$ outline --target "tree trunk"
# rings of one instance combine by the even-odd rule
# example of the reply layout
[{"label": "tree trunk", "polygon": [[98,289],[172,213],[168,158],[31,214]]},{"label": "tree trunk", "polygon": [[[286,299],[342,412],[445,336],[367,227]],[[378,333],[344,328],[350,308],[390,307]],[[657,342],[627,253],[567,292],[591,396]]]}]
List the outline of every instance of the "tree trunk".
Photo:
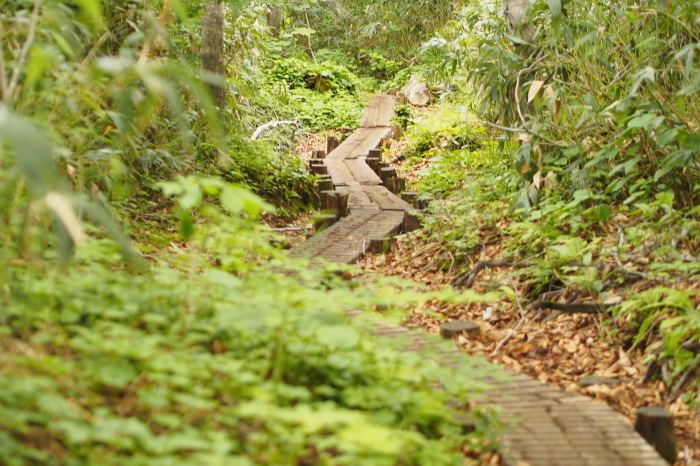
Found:
[{"label": "tree trunk", "polygon": [[280,6],[272,6],[267,14],[267,22],[270,33],[273,37],[279,37],[280,29],[282,25],[282,12]]},{"label": "tree trunk", "polygon": [[216,105],[220,108],[224,108],[226,103],[225,75],[224,56],[224,19],[223,4],[213,0],[205,7],[205,15],[203,22],[201,37],[202,42],[201,51],[202,69],[214,74],[219,77],[220,81],[215,83],[208,83],[214,97]]}]

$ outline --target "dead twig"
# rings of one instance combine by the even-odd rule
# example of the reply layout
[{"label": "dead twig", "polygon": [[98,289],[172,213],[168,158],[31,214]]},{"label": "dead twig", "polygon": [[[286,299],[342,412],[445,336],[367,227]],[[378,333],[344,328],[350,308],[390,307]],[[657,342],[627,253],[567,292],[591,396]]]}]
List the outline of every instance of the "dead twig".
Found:
[{"label": "dead twig", "polygon": [[10,99],[12,98],[19,83],[20,76],[22,69],[27,61],[28,55],[34,42],[37,27],[39,19],[42,0],[36,0],[34,6],[30,22],[26,40],[22,48],[15,61],[14,68],[5,92],[5,98]]},{"label": "dead twig", "polygon": [[619,305],[620,304],[607,304],[599,302],[585,303],[558,303],[551,301],[535,301],[529,306],[533,309],[550,309],[565,313],[573,314],[574,313],[583,313],[594,314],[607,312],[608,308]]},{"label": "dead twig", "polygon": [[506,260],[496,260],[494,261],[489,260],[478,262],[472,269],[465,274],[459,277],[453,282],[453,286],[458,288],[460,287],[471,288],[480,272],[486,268],[495,268],[510,267],[521,268],[533,266],[535,263],[531,261],[523,261],[517,262]]},{"label": "dead twig", "polygon": [[688,381],[691,377],[695,375],[698,370],[700,366],[700,362],[696,362],[691,365],[687,368],[683,374],[673,386],[669,393],[668,398],[669,402],[673,403],[678,397],[683,387]]},{"label": "dead twig", "polygon": [[510,330],[508,334],[500,341],[491,353],[492,356],[497,354],[502,348],[517,332],[522,326],[533,311],[531,310],[524,314],[516,326]]}]

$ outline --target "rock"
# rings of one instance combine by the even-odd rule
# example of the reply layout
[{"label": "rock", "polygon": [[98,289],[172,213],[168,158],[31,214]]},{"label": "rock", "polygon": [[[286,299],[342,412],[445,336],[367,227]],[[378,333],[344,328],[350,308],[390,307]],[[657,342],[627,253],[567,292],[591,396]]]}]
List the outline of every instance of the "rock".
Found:
[{"label": "rock", "polygon": [[416,106],[427,106],[432,100],[429,87],[427,83],[420,82],[414,77],[412,77],[404,94],[409,103]]},{"label": "rock", "polygon": [[453,321],[441,324],[440,331],[441,336],[445,338],[452,338],[461,334],[476,335],[480,334],[480,328],[477,323],[469,321]]}]

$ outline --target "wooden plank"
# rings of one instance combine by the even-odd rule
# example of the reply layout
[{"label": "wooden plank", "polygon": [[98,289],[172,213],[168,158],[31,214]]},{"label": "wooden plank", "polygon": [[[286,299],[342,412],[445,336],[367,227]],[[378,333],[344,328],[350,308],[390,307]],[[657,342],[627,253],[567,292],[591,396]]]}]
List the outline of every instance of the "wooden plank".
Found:
[{"label": "wooden plank", "polygon": [[383,186],[366,186],[365,191],[371,200],[378,205],[381,210],[396,211],[410,211],[415,210],[413,207],[389,191]]},{"label": "wooden plank", "polygon": [[368,186],[381,184],[381,180],[373,170],[365,163],[363,159],[346,159],[345,164],[356,182],[362,185]]},{"label": "wooden plank", "polygon": [[370,149],[374,149],[380,144],[382,139],[390,132],[390,128],[381,127],[379,128],[361,128],[346,140],[328,156],[326,160],[329,158],[350,159],[358,158],[367,154]]},{"label": "wooden plank", "polygon": [[396,100],[395,96],[381,94],[375,96],[365,112],[360,125],[361,128],[385,127],[390,127],[394,113]]},{"label": "wooden plank", "polygon": [[370,199],[360,184],[356,182],[351,182],[346,186],[338,187],[338,190],[349,193],[349,205],[351,212],[357,208],[374,208],[374,210],[379,210]]}]

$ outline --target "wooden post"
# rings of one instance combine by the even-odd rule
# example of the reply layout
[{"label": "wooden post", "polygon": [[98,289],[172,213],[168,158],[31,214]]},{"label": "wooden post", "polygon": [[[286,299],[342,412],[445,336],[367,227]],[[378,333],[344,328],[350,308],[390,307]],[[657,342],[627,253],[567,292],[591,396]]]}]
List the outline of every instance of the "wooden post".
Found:
[{"label": "wooden post", "polygon": [[326,151],[322,150],[315,150],[313,151],[312,152],[312,160],[322,160],[326,158]]},{"label": "wooden post", "polygon": [[385,254],[390,252],[392,246],[392,242],[391,238],[385,237],[380,238],[374,238],[369,240],[369,244],[367,245],[366,252],[373,254]]},{"label": "wooden post", "polygon": [[314,232],[318,233],[333,225],[337,220],[334,214],[319,214],[314,216],[313,220],[314,226]]},{"label": "wooden post", "polygon": [[406,180],[398,177],[395,177],[387,179],[386,184],[387,189],[393,193],[398,194],[405,190],[406,184]]},{"label": "wooden post", "polygon": [[332,191],[334,187],[333,184],[332,180],[329,175],[324,175],[322,176],[327,176],[327,178],[322,178],[317,181],[317,185],[319,197],[320,199],[322,191]]},{"label": "wooden post", "polygon": [[370,157],[377,158],[381,163],[383,153],[382,149],[371,149],[370,151],[369,149],[368,157]]},{"label": "wooden post", "polygon": [[447,322],[440,325],[440,333],[443,338],[452,338],[463,334],[479,336],[480,332],[480,328],[477,323],[469,321],[454,321],[450,322]]},{"label": "wooden post", "polygon": [[412,205],[416,209],[420,210],[424,210],[427,206],[427,201],[419,199],[419,193],[415,192],[402,192],[401,197],[404,201]]},{"label": "wooden post", "polygon": [[378,171],[379,163],[380,163],[378,158],[374,157],[368,157],[365,159],[365,163],[376,173]]},{"label": "wooden post", "polygon": [[348,213],[349,193],[343,192],[338,191],[337,197],[338,213],[338,218],[347,217]]},{"label": "wooden post", "polygon": [[393,178],[396,177],[396,169],[393,167],[384,167],[386,168],[381,168],[380,171],[379,176],[383,183],[386,184],[386,183],[389,178]]},{"label": "wooden post", "polygon": [[637,416],[635,424],[635,430],[670,464],[674,463],[677,458],[678,448],[673,423],[673,418],[671,413],[665,409],[660,407],[642,407],[637,410]]},{"label": "wooden post", "polygon": [[321,192],[321,209],[327,213],[335,213],[338,208],[338,200],[337,196],[339,191],[333,190],[326,190]]},{"label": "wooden post", "polygon": [[329,154],[339,146],[339,140],[336,136],[332,135],[327,137],[327,153]]},{"label": "wooden post", "polygon": [[328,173],[328,169],[326,165],[322,163],[315,163],[311,165],[311,172],[317,175],[327,175]]},{"label": "wooden post", "polygon": [[402,232],[406,233],[414,231],[420,228],[420,218],[417,216],[415,211],[404,211],[404,218],[401,226]]},{"label": "wooden post", "polygon": [[393,124],[391,127],[391,137],[396,140],[400,139],[402,135],[402,128],[400,124]]}]

